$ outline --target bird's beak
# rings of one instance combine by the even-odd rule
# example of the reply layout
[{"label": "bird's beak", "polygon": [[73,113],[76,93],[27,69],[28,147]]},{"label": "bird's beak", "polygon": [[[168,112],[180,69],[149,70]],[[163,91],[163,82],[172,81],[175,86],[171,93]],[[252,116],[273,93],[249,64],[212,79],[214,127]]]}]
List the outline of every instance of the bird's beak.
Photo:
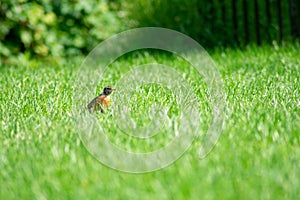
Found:
[{"label": "bird's beak", "polygon": [[116,89],[114,88],[112,88],[112,91],[116,91]]}]

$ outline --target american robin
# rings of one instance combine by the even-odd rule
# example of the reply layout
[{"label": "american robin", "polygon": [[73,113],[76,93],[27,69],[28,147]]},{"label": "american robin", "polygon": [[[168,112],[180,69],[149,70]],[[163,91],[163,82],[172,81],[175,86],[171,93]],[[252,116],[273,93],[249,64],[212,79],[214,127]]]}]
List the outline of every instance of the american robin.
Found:
[{"label": "american robin", "polygon": [[110,103],[110,99],[109,95],[114,91],[115,91],[115,89],[109,86],[108,86],[104,88],[103,93],[96,97],[89,103],[87,107],[89,111],[93,111],[100,110],[100,112],[103,112],[103,109],[108,107],[108,106]]}]

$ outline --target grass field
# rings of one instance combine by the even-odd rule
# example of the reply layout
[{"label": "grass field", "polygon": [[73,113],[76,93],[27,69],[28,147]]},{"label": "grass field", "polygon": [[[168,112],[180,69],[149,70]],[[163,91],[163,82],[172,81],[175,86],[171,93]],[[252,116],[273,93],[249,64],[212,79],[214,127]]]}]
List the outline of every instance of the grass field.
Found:
[{"label": "grass field", "polygon": [[[75,71],[79,70],[80,59],[67,61],[63,64],[57,64],[34,62],[21,62],[14,66],[1,66],[0,87],[1,132],[0,165],[0,199],[151,199],[299,199],[300,174],[300,44],[281,46],[250,47],[242,51],[231,49],[210,51],[211,55],[217,64],[224,80],[228,110],[225,129],[213,151],[204,160],[199,160],[197,152],[201,144],[201,139],[195,141],[191,148],[178,160],[173,165],[158,171],[138,175],[120,172],[109,168],[101,164],[89,154],[80,141],[72,116],[72,97],[74,93]],[[128,66],[150,61],[171,65],[180,65],[182,61],[166,55],[136,54],[116,61],[115,66]],[[99,85],[99,89],[108,84],[114,85],[120,77],[120,70],[113,71]],[[181,68],[194,79],[193,72],[187,67]],[[201,86],[195,84],[195,91],[201,96]],[[142,144],[144,151],[156,144]],[[116,130],[112,130],[112,137],[119,139],[125,136],[113,135]],[[204,127],[208,120],[203,119]],[[141,109],[146,111],[146,106]]]}]

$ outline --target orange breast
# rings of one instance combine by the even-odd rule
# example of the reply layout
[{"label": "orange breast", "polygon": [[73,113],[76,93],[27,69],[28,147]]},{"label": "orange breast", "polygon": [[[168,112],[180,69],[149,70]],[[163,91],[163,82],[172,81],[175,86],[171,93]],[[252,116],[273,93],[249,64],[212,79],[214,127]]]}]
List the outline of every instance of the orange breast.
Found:
[{"label": "orange breast", "polygon": [[107,108],[110,103],[110,98],[107,96],[103,95],[101,96],[97,99],[97,103],[101,105],[103,108]]}]

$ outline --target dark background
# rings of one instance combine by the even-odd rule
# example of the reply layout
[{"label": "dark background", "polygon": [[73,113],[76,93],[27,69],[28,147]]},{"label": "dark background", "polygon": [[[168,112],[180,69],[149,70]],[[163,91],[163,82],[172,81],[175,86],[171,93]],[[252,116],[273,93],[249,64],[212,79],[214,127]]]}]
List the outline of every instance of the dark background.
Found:
[{"label": "dark background", "polygon": [[193,38],[206,48],[223,47],[231,46],[244,47],[250,44],[269,44],[275,41],[279,43],[286,42],[292,42],[300,38],[300,0],[215,0],[211,1],[203,0],[168,0],[139,0],[133,1],[109,0],[105,1],[101,0],[69,0],[65,1],[55,0],[40,0],[36,1],[24,0],[0,0],[0,55],[2,59],[22,53],[27,54],[31,57],[60,56],[71,56],[87,53],[100,42],[114,34],[128,29],[137,27],[154,26],[174,29],[186,34]]}]

